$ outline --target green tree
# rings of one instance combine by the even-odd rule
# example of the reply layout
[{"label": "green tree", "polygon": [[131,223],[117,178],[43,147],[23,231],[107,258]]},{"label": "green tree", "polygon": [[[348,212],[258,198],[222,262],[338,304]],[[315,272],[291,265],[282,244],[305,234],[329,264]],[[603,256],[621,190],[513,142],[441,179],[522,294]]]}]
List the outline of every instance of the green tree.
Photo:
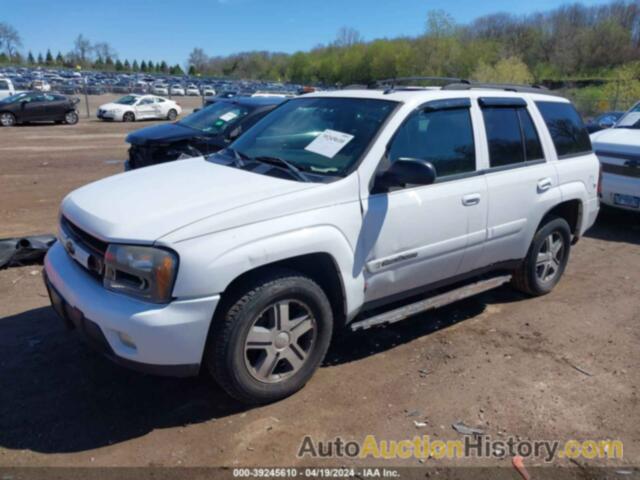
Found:
[{"label": "green tree", "polygon": [[50,49],[47,49],[45,58],[45,62],[47,66],[52,66],[54,63],[54,59]]},{"label": "green tree", "polygon": [[533,76],[525,63],[519,57],[509,57],[498,61],[495,65],[489,65],[481,61],[473,73],[473,79],[482,82],[520,84],[530,84],[534,81]]},{"label": "green tree", "polygon": [[140,64],[140,71],[143,72],[147,72],[148,66],[147,68],[147,64],[145,60],[142,60]]},{"label": "green tree", "polygon": [[119,72],[123,71],[124,70],[124,66],[122,62],[118,59],[117,59],[115,63],[115,70]]},{"label": "green tree", "polygon": [[140,70],[140,66],[138,64],[137,60],[134,60],[132,63],[131,67],[134,72],[138,72]]},{"label": "green tree", "polygon": [[39,65],[43,65],[44,63],[44,59],[42,53],[39,53],[37,57],[37,64]]},{"label": "green tree", "polygon": [[27,57],[27,62],[29,65],[33,65],[35,64],[35,60],[32,52],[30,51],[29,50]]},{"label": "green tree", "polygon": [[55,64],[60,66],[64,64],[65,61],[63,56],[61,52],[59,51],[56,56],[55,60]]}]

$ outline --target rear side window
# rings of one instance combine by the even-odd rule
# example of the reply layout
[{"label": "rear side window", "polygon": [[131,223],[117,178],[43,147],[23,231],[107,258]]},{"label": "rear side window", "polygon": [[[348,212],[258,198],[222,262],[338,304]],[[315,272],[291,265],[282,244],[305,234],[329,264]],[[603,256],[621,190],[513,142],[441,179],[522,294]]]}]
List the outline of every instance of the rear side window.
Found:
[{"label": "rear side window", "polygon": [[557,152],[558,158],[568,157],[591,152],[592,149],[588,133],[579,114],[571,103],[549,102],[535,102],[548,128]]},{"label": "rear side window", "polygon": [[0,90],[9,90],[8,82],[4,81],[5,80],[0,80]]},{"label": "rear side window", "polygon": [[476,170],[474,138],[469,108],[458,108],[432,111],[426,110],[414,112],[398,130],[389,148],[389,160],[393,162],[400,158],[415,158],[429,161],[434,165],[438,178],[471,172]]},{"label": "rear side window", "polygon": [[525,107],[489,107],[482,109],[489,146],[490,162],[491,167],[498,167],[521,164],[532,161],[544,159],[539,138],[531,117]]}]

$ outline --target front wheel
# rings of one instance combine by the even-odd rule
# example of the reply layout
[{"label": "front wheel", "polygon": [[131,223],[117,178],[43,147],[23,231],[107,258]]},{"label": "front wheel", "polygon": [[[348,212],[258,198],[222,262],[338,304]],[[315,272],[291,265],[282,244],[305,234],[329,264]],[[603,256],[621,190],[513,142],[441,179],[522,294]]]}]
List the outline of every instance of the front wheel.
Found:
[{"label": "front wheel", "polygon": [[214,321],[205,358],[206,366],[221,386],[233,397],[246,403],[268,403],[287,397],[302,388],[321,364],[330,343],[333,320],[331,307],[325,292],[310,278],[289,270],[279,270],[267,273],[257,278],[236,294],[223,308],[222,313]]},{"label": "front wheel", "polygon": [[176,110],[174,109],[170,109],[167,115],[167,119],[170,121],[175,121],[178,115]]},{"label": "front wheel", "polygon": [[514,272],[512,283],[519,290],[530,295],[537,296],[549,293],[559,281],[563,274],[569,259],[571,240],[571,231],[569,225],[565,219],[558,217],[549,217],[537,231],[526,257],[519,269]]},{"label": "front wheel", "polygon": [[16,117],[12,113],[6,112],[4,112],[0,114],[0,124],[4,127],[10,127],[15,125],[16,123]]},{"label": "front wheel", "polygon": [[125,112],[123,116],[123,122],[134,122],[135,120],[135,114],[134,116],[133,112]]},{"label": "front wheel", "polygon": [[64,122],[69,125],[74,125],[78,123],[79,119],[79,118],[78,114],[74,111],[70,111],[65,114]]}]

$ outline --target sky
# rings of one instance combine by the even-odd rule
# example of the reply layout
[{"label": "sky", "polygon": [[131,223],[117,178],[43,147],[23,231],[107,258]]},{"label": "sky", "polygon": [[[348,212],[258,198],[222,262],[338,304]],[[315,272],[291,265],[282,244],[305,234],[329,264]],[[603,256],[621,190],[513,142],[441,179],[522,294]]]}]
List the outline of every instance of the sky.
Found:
[{"label": "sky", "polygon": [[[72,49],[74,39],[81,33],[93,42],[106,41],[114,47],[120,59],[165,61],[184,65],[191,50],[195,47],[203,48],[208,55],[214,56],[253,50],[267,50],[291,53],[331,42],[341,26],[356,28],[366,40],[418,35],[424,31],[426,15],[429,10],[440,9],[449,13],[459,23],[466,23],[482,15],[500,12],[523,14],[551,9],[567,2],[560,0],[244,0],[0,0],[0,22],[7,22],[18,30],[23,40],[23,51],[44,52],[50,47],[54,55],[60,50],[65,53]],[[582,0],[585,5],[605,4],[608,0]]]}]

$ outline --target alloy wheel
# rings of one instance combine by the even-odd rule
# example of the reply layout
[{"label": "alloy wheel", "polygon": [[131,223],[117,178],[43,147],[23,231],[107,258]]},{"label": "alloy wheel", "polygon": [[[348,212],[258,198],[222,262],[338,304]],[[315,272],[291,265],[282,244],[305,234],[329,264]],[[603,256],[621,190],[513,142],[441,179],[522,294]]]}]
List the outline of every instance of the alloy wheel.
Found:
[{"label": "alloy wheel", "polygon": [[0,115],[0,123],[1,125],[6,127],[11,126],[13,126],[15,121],[14,116],[8,113],[3,113],[5,114]]},{"label": "alloy wheel", "polygon": [[537,256],[536,265],[536,275],[540,282],[546,283],[553,281],[558,274],[565,254],[564,238],[559,232],[555,231],[548,235],[542,243]]},{"label": "alloy wheel", "polygon": [[310,308],[301,301],[290,299],[278,301],[268,307],[256,318],[248,332],[245,341],[245,364],[250,374],[257,380],[267,383],[278,383],[290,377],[299,371],[306,362],[315,344],[317,333],[317,325],[316,320]]}]

